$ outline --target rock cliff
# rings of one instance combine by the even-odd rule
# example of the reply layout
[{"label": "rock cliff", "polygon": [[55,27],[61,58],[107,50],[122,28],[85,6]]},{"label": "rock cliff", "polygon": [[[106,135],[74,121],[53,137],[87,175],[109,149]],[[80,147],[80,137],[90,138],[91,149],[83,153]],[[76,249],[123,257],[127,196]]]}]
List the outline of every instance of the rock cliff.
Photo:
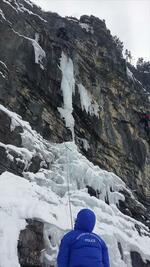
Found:
[{"label": "rock cliff", "polygon": [[[72,17],[64,18],[55,13],[44,12],[28,0],[1,0],[0,5],[0,58],[0,103],[6,107],[22,116],[24,120],[30,122],[31,126],[47,140],[58,143],[74,139],[80,150],[88,159],[105,170],[111,171],[119,176],[131,190],[134,196],[139,202],[133,201],[130,195],[123,191],[126,201],[120,203],[120,210],[124,213],[143,222],[149,227],[150,195],[150,128],[141,123],[141,117],[143,113],[150,113],[150,100],[148,83],[141,84],[144,80],[131,64],[127,64],[110,32],[107,28],[105,22],[93,16],[82,16],[79,20]],[[22,146],[20,135],[22,128],[18,126],[15,130],[10,132],[10,118],[0,111],[0,143]],[[13,164],[8,157],[4,147],[0,145],[0,173],[9,170],[15,174],[21,175],[26,166],[20,161],[15,160]],[[36,172],[40,169],[40,158],[34,157],[29,171]],[[150,73],[146,73],[147,79],[150,79]],[[64,64],[69,71],[64,70]],[[15,159],[19,156],[12,154]],[[66,112],[71,115],[66,117]]]}]

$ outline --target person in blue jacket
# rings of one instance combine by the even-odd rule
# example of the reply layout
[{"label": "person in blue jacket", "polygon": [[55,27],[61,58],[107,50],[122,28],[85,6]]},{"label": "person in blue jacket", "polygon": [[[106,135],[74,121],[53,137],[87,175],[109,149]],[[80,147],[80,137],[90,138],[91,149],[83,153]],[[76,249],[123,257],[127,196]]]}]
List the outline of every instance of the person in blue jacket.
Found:
[{"label": "person in blue jacket", "polygon": [[99,236],[92,232],[96,221],[96,217],[93,211],[89,209],[83,209],[77,214],[77,218],[75,222],[74,230],[71,231],[64,235],[64,237],[62,238],[57,258],[57,263],[58,267],[110,267],[108,252],[107,246],[103,240]]}]

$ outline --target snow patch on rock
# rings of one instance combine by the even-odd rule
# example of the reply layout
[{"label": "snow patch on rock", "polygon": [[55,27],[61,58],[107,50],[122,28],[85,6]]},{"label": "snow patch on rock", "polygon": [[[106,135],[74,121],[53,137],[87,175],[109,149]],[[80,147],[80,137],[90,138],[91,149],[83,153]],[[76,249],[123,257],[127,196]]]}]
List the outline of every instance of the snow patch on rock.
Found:
[{"label": "snow patch on rock", "polygon": [[135,79],[133,74],[127,66],[126,70],[127,76],[130,80],[134,81]]},{"label": "snow patch on rock", "polygon": [[0,64],[6,69],[8,69],[6,65],[3,61],[0,61]]},{"label": "snow patch on rock", "polygon": [[79,22],[77,18],[73,17],[67,17],[69,16],[65,17],[66,19],[72,22],[78,23]]},{"label": "snow patch on rock", "polygon": [[[2,0],[3,2],[7,4],[14,10],[18,13],[21,12],[21,13],[26,12],[30,15],[32,15],[38,17],[41,21],[46,22],[48,22],[40,16],[41,15],[36,14],[30,10],[25,7],[22,3],[15,1],[17,0],[12,0],[14,1],[13,3],[15,4],[15,8],[14,5],[10,4],[13,2],[10,0]],[[33,7],[32,1],[31,3],[29,0],[28,0],[24,0],[24,2],[30,6],[32,9]]]},{"label": "snow patch on rock", "polygon": [[90,146],[88,142],[85,138],[79,138],[78,136],[77,140],[78,138],[79,143],[81,143],[83,147],[87,152],[89,148],[90,150]]},{"label": "snow patch on rock", "polygon": [[5,76],[0,70],[0,74],[3,79],[5,79]]},{"label": "snow patch on rock", "polygon": [[25,2],[32,7],[33,7],[33,3],[29,0],[24,0],[24,2]]},{"label": "snow patch on rock", "polygon": [[24,7],[24,5],[20,3],[19,6],[20,11],[22,12],[26,12],[30,15],[36,16],[37,17],[42,21],[46,23],[47,21],[44,19],[39,15],[34,13],[30,10]]},{"label": "snow patch on rock", "polygon": [[14,10],[18,13],[18,10],[12,5],[11,4],[11,0],[1,0],[8,5]]},{"label": "snow patch on rock", "polygon": [[0,16],[5,20],[6,20],[5,16],[2,10],[0,8]]},{"label": "snow patch on rock", "polygon": [[[46,53],[45,52],[42,48],[38,43],[37,41],[33,39],[20,34],[20,33],[17,32],[13,29],[12,29],[14,33],[18,35],[18,36],[30,41],[31,41],[34,48],[35,58],[35,63],[40,65],[40,67],[43,71],[45,69],[43,65],[43,62],[46,57]],[[36,40],[37,38],[37,33],[35,36]]]},{"label": "snow patch on rock", "polygon": [[89,32],[93,34],[94,32],[93,27],[86,23],[79,23],[79,26],[81,26],[81,28],[85,30],[87,32]]}]

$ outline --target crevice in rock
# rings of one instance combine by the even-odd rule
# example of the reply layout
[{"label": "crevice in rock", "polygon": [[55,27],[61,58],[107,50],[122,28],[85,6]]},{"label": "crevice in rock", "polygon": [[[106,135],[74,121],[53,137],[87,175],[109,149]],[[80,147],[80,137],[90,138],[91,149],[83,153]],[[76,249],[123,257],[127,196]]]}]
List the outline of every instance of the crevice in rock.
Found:
[{"label": "crevice in rock", "polygon": [[134,251],[131,251],[130,255],[131,253],[132,267],[150,267],[150,261],[143,262],[143,261],[139,253]]}]

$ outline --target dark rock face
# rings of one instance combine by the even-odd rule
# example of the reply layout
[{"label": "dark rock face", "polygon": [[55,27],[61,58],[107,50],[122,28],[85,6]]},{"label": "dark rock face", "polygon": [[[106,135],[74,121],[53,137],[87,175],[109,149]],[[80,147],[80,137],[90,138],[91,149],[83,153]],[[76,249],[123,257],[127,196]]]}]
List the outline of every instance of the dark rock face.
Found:
[{"label": "dark rock face", "polygon": [[29,220],[28,218],[27,222],[28,224],[26,228],[26,229],[21,231],[18,244],[18,252],[19,262],[21,266],[22,267],[31,267],[29,266],[36,267],[42,267],[40,260],[41,251],[44,247],[43,234],[43,223],[39,222],[35,220]]},{"label": "dark rock face", "polygon": [[[127,75],[127,66],[111,35],[104,22],[93,16],[82,16],[79,20],[72,18],[62,18],[55,13],[44,12],[39,8],[22,0],[12,0],[10,4],[0,1],[0,9],[4,12],[0,17],[0,35],[4,37],[0,39],[0,103],[22,116],[24,120],[29,121],[33,128],[43,135],[43,137],[53,142],[61,142],[71,140],[71,132],[66,126],[58,111],[58,107],[63,107],[63,97],[61,87],[62,74],[59,67],[62,51],[72,59],[74,67],[75,87],[75,93],[73,97],[73,116],[75,120],[75,140],[78,146],[88,159],[102,168],[115,173],[122,178],[128,187],[133,191],[133,195],[144,205],[140,206],[124,191],[126,202],[120,202],[121,211],[145,223],[149,218],[150,196],[150,132],[145,130],[140,124],[140,116],[141,112],[149,113],[149,103],[148,94],[143,89],[142,82],[148,91],[149,74],[140,75],[132,66],[127,65],[136,77],[132,78]],[[4,112],[0,111],[0,142],[6,145],[10,144],[22,147],[20,134],[24,130],[19,126],[11,131],[10,127],[11,123],[10,119]],[[21,176],[25,166],[21,161],[21,157],[12,150],[8,152],[4,146],[0,143],[0,173],[8,170]],[[82,109],[78,87],[81,82],[99,106],[99,116],[91,115]],[[46,52],[46,57],[40,60],[41,64],[35,63],[35,53],[32,41],[38,38],[39,46]],[[41,161],[39,157],[33,157],[28,170],[34,172],[39,171]],[[21,261],[26,250],[26,243],[23,250],[19,247],[20,259],[22,266],[29,266],[33,263]],[[95,192],[92,188],[88,188],[89,194],[98,197],[99,192]],[[89,146],[85,149],[82,140],[86,140]],[[81,27],[86,24],[89,30]],[[34,266],[39,266],[35,259]],[[31,240],[35,234],[31,233]],[[138,265],[140,267],[149,265]],[[15,159],[20,157],[20,161]]]},{"label": "dark rock face", "polygon": [[150,262],[149,261],[143,262],[143,261],[139,253],[133,251],[131,252],[132,266],[135,267],[150,267]]},{"label": "dark rock face", "polygon": [[146,224],[149,228],[150,227],[149,222],[150,216],[148,211],[147,213],[147,209],[140,203],[135,200],[137,199],[133,199],[131,195],[130,195],[128,191],[125,191],[121,192],[124,196],[125,197],[125,201],[119,201],[119,209],[125,214],[131,217],[137,219],[135,220],[141,221],[141,222]]},{"label": "dark rock face", "polygon": [[143,84],[144,88],[150,93],[150,72],[148,72],[140,71],[133,66],[129,64],[128,65],[129,67],[133,73],[135,77],[139,82]]},{"label": "dark rock face", "polygon": [[98,190],[94,190],[91,186],[86,186],[88,190],[88,194],[91,196],[95,196],[95,197],[99,198],[100,191],[99,193]]}]

